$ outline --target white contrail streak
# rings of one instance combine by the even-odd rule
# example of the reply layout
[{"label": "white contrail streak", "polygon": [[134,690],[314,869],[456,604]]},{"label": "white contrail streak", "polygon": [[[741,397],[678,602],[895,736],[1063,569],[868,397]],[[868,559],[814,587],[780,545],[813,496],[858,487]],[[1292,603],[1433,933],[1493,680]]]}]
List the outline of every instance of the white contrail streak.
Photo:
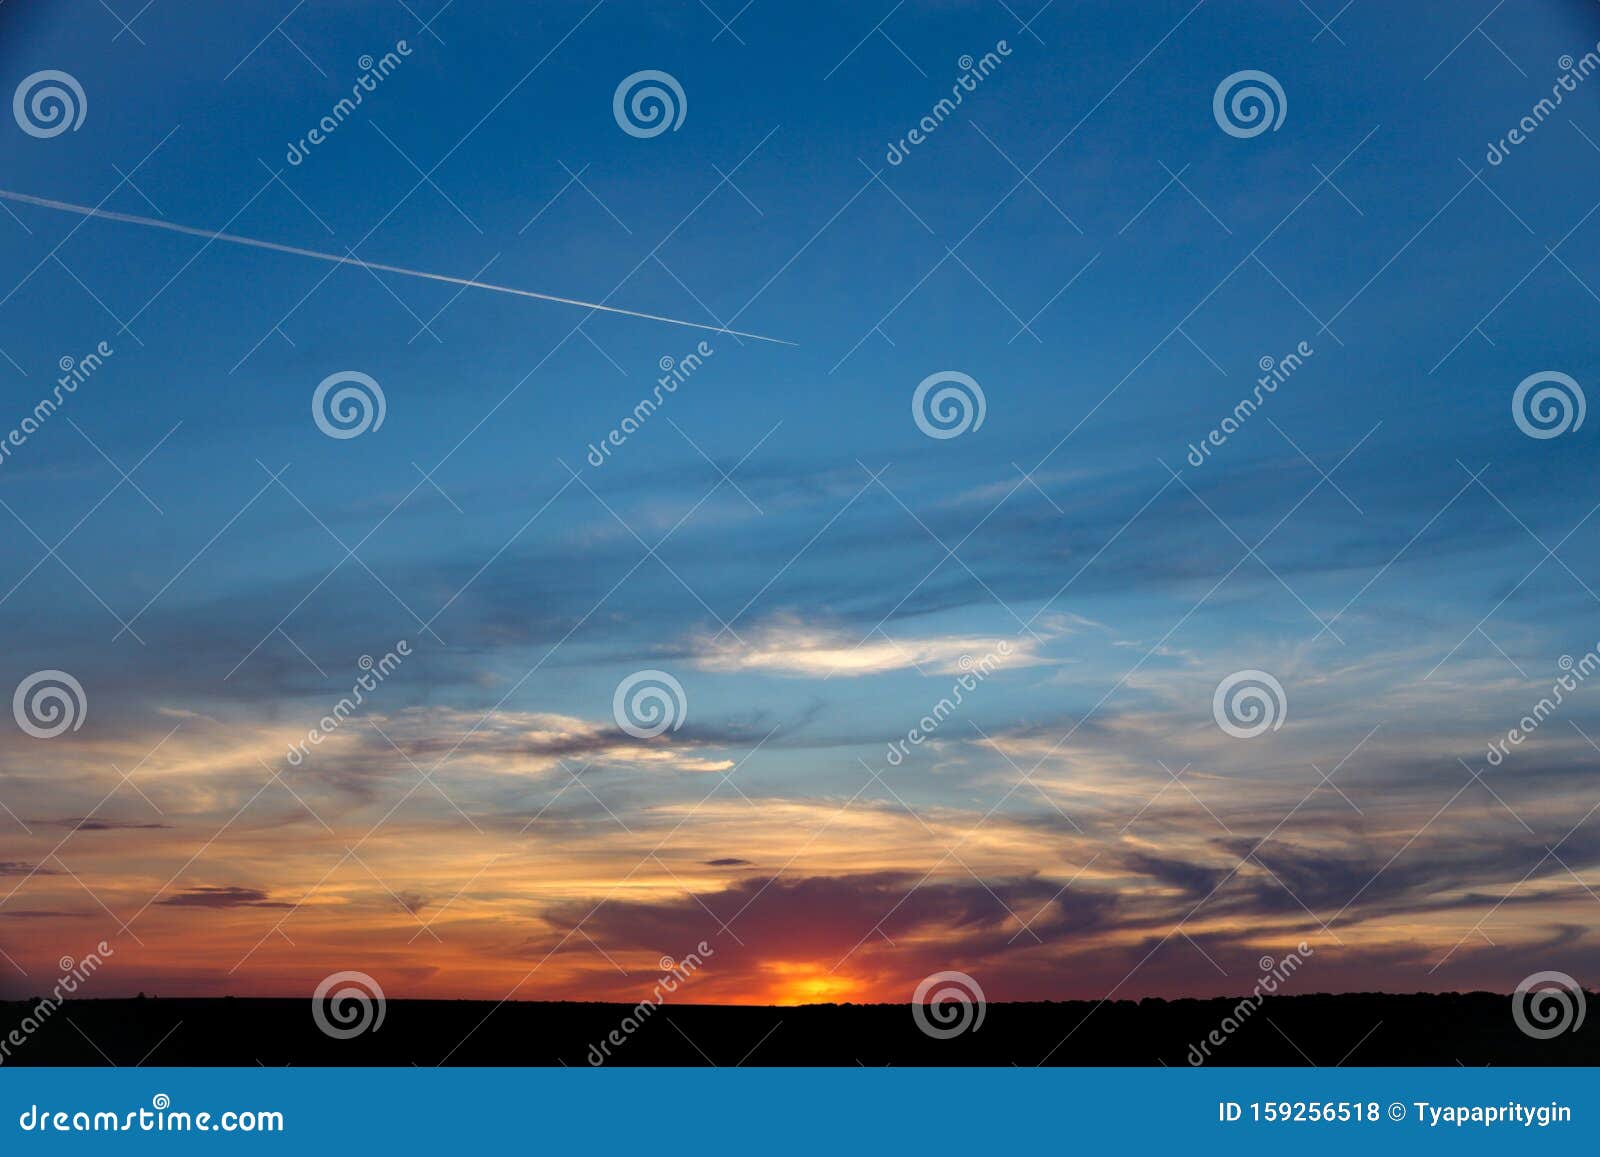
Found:
[{"label": "white contrail streak", "polygon": [[87,217],[141,225],[201,238],[296,255],[323,261],[556,303],[778,344],[793,345],[797,343],[773,337],[528,290],[381,263],[179,224],[158,219],[86,206],[0,189],[0,198]]}]

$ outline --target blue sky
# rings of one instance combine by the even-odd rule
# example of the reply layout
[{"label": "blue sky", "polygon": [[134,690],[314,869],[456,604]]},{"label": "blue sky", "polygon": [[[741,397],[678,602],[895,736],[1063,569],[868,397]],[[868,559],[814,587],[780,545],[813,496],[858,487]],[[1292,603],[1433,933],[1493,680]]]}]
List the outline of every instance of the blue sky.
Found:
[{"label": "blue sky", "polygon": [[[6,83],[60,68],[87,94],[83,126],[51,138],[5,132],[6,190],[778,337],[782,346],[11,204],[1,223],[0,384],[8,429],[49,392],[59,359],[111,345],[105,365],[0,465],[7,687],[42,669],[70,671],[88,699],[81,730],[0,746],[18,886],[0,907],[0,938],[19,957],[6,909],[34,912],[40,962],[105,926],[129,940],[119,986],[294,993],[334,967],[369,967],[411,995],[613,994],[617,978],[591,945],[648,960],[750,921],[764,928],[704,982],[712,999],[891,998],[936,967],[968,970],[995,998],[1232,991],[1260,953],[1314,939],[1322,988],[1510,986],[1532,970],[1592,966],[1593,824],[1545,858],[1585,812],[1597,714],[1584,688],[1482,782],[1486,752],[1600,636],[1588,423],[1552,439],[1526,437],[1511,416],[1516,384],[1544,370],[1593,383],[1600,88],[1584,81],[1498,165],[1484,156],[1600,37],[1587,5],[1531,2],[1476,8],[1197,3],[1008,5],[957,1],[874,6],[539,5],[243,4],[215,14],[153,4],[125,29],[98,3],[2,14]],[[612,693],[635,670],[666,670],[685,690],[682,728],[642,741],[617,730]],[[1212,692],[1235,670],[1271,672],[1287,697],[1281,728],[1241,741],[1217,728]],[[623,76],[667,71],[687,97],[682,127],[645,139],[620,130],[611,99]],[[944,370],[971,375],[986,398],[982,427],[934,440],[911,419],[917,383]],[[352,369],[381,383],[382,428],[330,439],[311,418],[317,383]],[[1286,94],[1283,124],[1253,137],[1222,131],[1211,98],[1224,76],[1263,70]],[[293,768],[283,752],[401,638],[414,651],[330,743]],[[584,458],[702,339],[715,352],[597,469]],[[1013,652],[897,767],[884,754],[1001,640]],[[1200,467],[1184,461],[1276,361],[1305,344],[1303,363]],[[1004,59],[901,164],[884,156],[999,41]],[[285,155],[400,40],[409,54],[297,165]]]}]

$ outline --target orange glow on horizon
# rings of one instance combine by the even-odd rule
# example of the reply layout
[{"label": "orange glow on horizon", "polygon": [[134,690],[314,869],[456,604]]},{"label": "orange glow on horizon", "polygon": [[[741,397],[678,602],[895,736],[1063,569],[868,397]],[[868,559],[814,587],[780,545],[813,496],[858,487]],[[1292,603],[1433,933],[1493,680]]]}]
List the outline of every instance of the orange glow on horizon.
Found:
[{"label": "orange glow on horizon", "polygon": [[852,978],[836,973],[831,973],[822,965],[810,962],[771,961],[763,964],[763,971],[776,975],[761,999],[772,1004],[786,1006],[853,1001],[859,1001],[864,997],[861,988]]}]

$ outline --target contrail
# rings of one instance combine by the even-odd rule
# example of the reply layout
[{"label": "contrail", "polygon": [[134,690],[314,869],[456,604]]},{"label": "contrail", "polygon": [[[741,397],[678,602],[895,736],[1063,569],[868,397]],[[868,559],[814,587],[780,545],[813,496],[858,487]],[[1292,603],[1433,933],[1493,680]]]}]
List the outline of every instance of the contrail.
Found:
[{"label": "contrail", "polygon": [[0,198],[87,217],[140,225],[207,239],[301,256],[327,262],[507,294],[767,342],[794,346],[798,343],[783,339],[560,296],[376,262],[169,222],[163,220],[91,207],[0,189]]}]

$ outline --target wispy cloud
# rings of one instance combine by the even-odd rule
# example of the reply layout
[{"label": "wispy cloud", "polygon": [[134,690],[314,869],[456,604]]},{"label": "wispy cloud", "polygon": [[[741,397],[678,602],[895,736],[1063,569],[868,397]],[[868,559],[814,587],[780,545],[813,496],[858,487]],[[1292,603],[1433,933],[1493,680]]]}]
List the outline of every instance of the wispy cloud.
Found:
[{"label": "wispy cloud", "polygon": [[797,677],[858,677],[913,669],[929,674],[960,673],[985,656],[1007,649],[1001,665],[1008,667],[1032,667],[1052,661],[1039,654],[1039,642],[1029,638],[952,634],[893,638],[879,630],[864,638],[846,629],[811,625],[787,615],[741,633],[742,643],[728,636],[704,636],[691,643],[692,662],[703,669],[720,672],[758,672]]}]

